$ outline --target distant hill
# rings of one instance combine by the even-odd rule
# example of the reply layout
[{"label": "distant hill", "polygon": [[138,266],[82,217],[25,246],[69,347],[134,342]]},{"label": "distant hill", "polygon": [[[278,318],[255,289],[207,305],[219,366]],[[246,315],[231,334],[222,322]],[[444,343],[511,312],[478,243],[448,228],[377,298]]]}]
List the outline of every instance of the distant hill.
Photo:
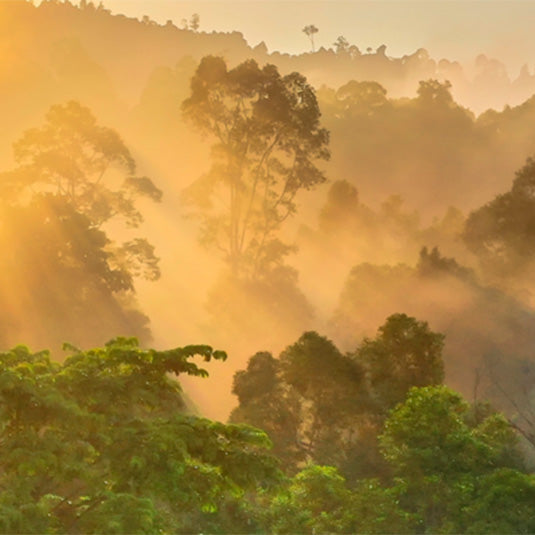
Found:
[{"label": "distant hill", "polygon": [[[513,173],[534,150],[532,121],[534,102],[500,112],[488,112],[477,119],[471,112],[523,101],[535,92],[535,77],[525,67],[517,80],[510,81],[503,65],[482,55],[477,59],[474,72],[468,73],[459,63],[431,58],[424,48],[401,58],[388,57],[386,46],[364,52],[341,38],[332,49],[297,55],[269,53],[263,43],[251,49],[241,33],[210,33],[178,28],[171,20],[162,26],[146,17],[142,20],[114,14],[85,0],[80,5],[54,0],[43,1],[37,6],[26,0],[0,1],[0,114],[3,126],[0,132],[0,168],[10,166],[11,144],[25,128],[35,125],[51,105],[75,99],[90,107],[100,120],[121,132],[140,160],[148,163],[148,172],[154,171],[180,190],[202,172],[208,149],[181,120],[179,105],[189,92],[189,80],[199,59],[208,54],[225,56],[230,66],[252,57],[262,64],[272,62],[283,72],[301,71],[317,89],[325,123],[332,133],[332,160],[327,171],[331,179],[349,179],[370,199],[378,200],[389,194],[400,194],[414,207],[441,210],[451,203],[465,209],[475,206],[507,185]],[[421,80],[450,81],[453,100],[446,102],[442,110],[427,107],[416,94]],[[386,90],[381,105],[357,102],[345,84],[373,80]],[[187,160],[173,149],[186,141],[191,145]],[[433,193],[440,187],[440,197]]]},{"label": "distant hill", "polygon": [[375,50],[362,51],[342,39],[335,48],[297,55],[278,53],[268,54],[265,44],[250,48],[241,33],[201,32],[178,28],[171,20],[162,26],[146,17],[141,20],[113,14],[102,6],[97,7],[91,2],[83,2],[84,8],[56,0],[43,1],[37,7],[27,0],[0,1],[0,49],[4,53],[2,85],[9,83],[9,74],[26,83],[52,81],[50,75],[63,75],[76,59],[81,73],[83,65],[93,62],[104,69],[116,91],[128,104],[135,102],[146,80],[156,66],[175,65],[184,55],[198,59],[206,54],[223,55],[231,65],[251,56],[262,63],[269,62],[276,64],[282,72],[297,71],[303,73],[315,85],[337,87],[350,80],[373,80],[382,84],[392,97],[413,96],[420,80],[432,78],[451,81],[456,101],[479,112],[489,107],[501,108],[505,104],[517,104],[535,93],[535,78],[525,66],[517,79],[509,80],[504,65],[482,55],[478,57],[473,72],[466,72],[460,64],[446,59],[432,59],[424,48],[399,58],[390,57],[384,45]]}]

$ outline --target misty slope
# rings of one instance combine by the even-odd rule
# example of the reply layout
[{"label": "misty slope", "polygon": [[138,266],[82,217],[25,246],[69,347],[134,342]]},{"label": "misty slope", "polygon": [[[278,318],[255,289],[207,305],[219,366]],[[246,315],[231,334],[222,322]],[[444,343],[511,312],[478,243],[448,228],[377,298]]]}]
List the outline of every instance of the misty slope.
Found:
[{"label": "misty slope", "polygon": [[[12,168],[11,145],[27,127],[39,126],[48,107],[74,99],[90,107],[101,124],[116,129],[137,162],[140,175],[149,175],[164,194],[160,206],[140,205],[147,219],[141,228],[161,259],[162,278],[156,283],[142,282],[136,287],[141,308],[150,318],[153,335],[159,348],[197,340],[230,350],[230,362],[215,371],[213,381],[194,398],[212,414],[224,418],[233,402],[230,393],[232,374],[256,350],[280,351],[307,329],[327,330],[345,281],[362,264],[372,264],[371,271],[393,271],[388,277],[362,278],[368,299],[348,304],[353,324],[335,335],[340,341],[361,335],[353,325],[366,317],[368,330],[375,330],[389,313],[409,311],[424,320],[441,316],[436,327],[452,333],[453,347],[460,347],[463,337],[475,337],[474,362],[486,351],[485,330],[503,322],[508,352],[518,331],[529,343],[528,327],[532,312],[500,295],[496,309],[488,306],[493,299],[479,287],[441,281],[432,293],[407,266],[407,276],[395,272],[399,263],[413,264],[421,247],[439,245],[442,253],[472,267],[475,263],[458,239],[466,213],[507,188],[515,171],[535,149],[535,101],[532,97],[520,105],[476,115],[467,107],[477,101],[477,111],[490,104],[514,103],[532,94],[534,77],[525,69],[520,79],[510,82],[502,66],[482,56],[470,77],[457,63],[433,60],[423,49],[403,58],[389,58],[384,47],[365,55],[352,46],[295,56],[268,52],[265,46],[250,47],[239,32],[229,34],[196,32],[115,15],[100,7],[80,9],[68,3],[44,2],[37,7],[26,1],[0,2],[0,111],[4,120],[0,138],[1,170]],[[282,73],[300,71],[316,86],[323,124],[331,131],[331,161],[322,165],[330,181],[346,180],[369,205],[333,206],[339,220],[330,231],[316,228],[328,185],[297,197],[297,214],[280,233],[286,241],[302,248],[298,255],[289,258],[291,276],[253,290],[227,284],[220,259],[200,247],[197,240],[198,220],[184,218],[182,191],[209,168],[212,139],[199,136],[182,118],[180,104],[190,94],[190,80],[202,55],[224,55],[231,66],[249,58],[276,64]],[[447,315],[466,314],[463,301],[451,309],[445,297],[452,283],[462,286],[488,315],[487,327],[456,331]],[[408,294],[413,285],[417,304],[395,297]],[[126,231],[111,228],[115,239],[131,238]],[[400,285],[389,294],[390,275]]]},{"label": "misty slope", "polygon": [[[363,54],[355,45],[337,43],[336,48],[293,56],[279,53],[269,54],[263,43],[252,49],[238,31],[229,34],[197,32],[177,28],[171,20],[162,27],[147,18],[143,21],[112,14],[103,7],[95,8],[90,1],[84,10],[70,3],[42,2],[37,8],[25,0],[17,0],[0,3],[0,46],[4,55],[3,68],[4,82],[12,82],[16,79],[29,85],[39,84],[42,90],[49,83],[62,86],[66,75],[87,83],[98,79],[103,85],[107,74],[120,99],[130,105],[136,101],[148,77],[157,66],[174,66],[181,57],[189,55],[197,60],[205,54],[222,54],[232,65],[252,56],[260,62],[273,62],[284,72],[297,71],[303,73],[317,88],[324,84],[336,88],[350,80],[374,80],[382,84],[396,98],[414,94],[420,80],[433,78],[452,81],[455,96],[461,103],[477,110],[517,103],[529,97],[535,89],[535,78],[526,67],[516,80],[510,80],[503,65],[482,55],[477,59],[474,73],[465,73],[462,66],[454,61],[432,59],[424,48],[401,58],[388,57],[385,46]],[[106,93],[110,88],[86,87],[87,96],[93,90]],[[486,91],[490,85],[493,92]]]}]

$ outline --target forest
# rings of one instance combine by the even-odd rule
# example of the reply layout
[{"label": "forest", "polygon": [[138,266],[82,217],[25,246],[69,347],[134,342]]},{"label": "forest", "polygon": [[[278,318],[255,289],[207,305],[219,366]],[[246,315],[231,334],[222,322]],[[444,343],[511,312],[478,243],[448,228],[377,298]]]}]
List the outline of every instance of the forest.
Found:
[{"label": "forest", "polygon": [[470,68],[453,59],[433,58],[424,47],[401,57],[387,55],[387,47],[361,49],[341,35],[329,48],[316,48],[312,23],[301,30],[312,50],[293,55],[250,44],[240,32],[206,31],[198,14],[164,24],[113,12],[103,1],[7,0],[0,5],[0,311],[0,534],[164,534],[535,533],[535,294],[535,77],[525,65],[515,79],[499,61],[481,53]]}]

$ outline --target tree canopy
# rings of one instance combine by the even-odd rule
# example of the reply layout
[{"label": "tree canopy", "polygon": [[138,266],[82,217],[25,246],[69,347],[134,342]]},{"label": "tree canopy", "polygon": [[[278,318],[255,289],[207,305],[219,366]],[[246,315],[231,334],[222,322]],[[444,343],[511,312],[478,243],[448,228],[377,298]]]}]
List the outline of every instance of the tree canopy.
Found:
[{"label": "tree canopy", "polygon": [[[144,238],[136,237],[122,243],[112,240],[111,222],[121,221],[129,227],[138,227],[144,219],[136,203],[142,196],[158,202],[162,194],[149,178],[136,176],[134,159],[119,135],[112,129],[99,125],[89,109],[74,101],[52,107],[46,115],[44,125],[26,131],[14,145],[14,155],[17,167],[0,175],[2,198],[0,218],[0,244],[12,254],[3,256],[1,262],[2,295],[1,300],[9,332],[4,333],[3,347],[23,339],[42,344],[58,344],[67,329],[77,344],[95,343],[107,339],[117,333],[136,334],[145,339],[149,338],[148,319],[136,310],[134,281],[137,276],[156,281],[160,273],[153,246]],[[12,288],[21,286],[27,289],[27,299],[11,295]]]},{"label": "tree canopy", "polygon": [[135,339],[118,338],[101,348],[82,351],[67,345],[72,354],[62,365],[54,362],[47,351],[34,353],[21,346],[0,354],[1,369],[0,374],[0,440],[2,444],[0,484],[0,530],[5,533],[189,533],[203,529],[210,531],[214,519],[222,520],[227,502],[237,501],[247,489],[277,482],[276,460],[268,454],[269,440],[263,432],[249,427],[216,423],[187,413],[179,384],[169,374],[207,375],[206,371],[190,360],[197,355],[206,361],[226,359],[226,354],[203,344],[161,351],[140,349]]},{"label": "tree canopy", "polygon": [[238,396],[239,406],[231,414],[231,421],[248,423],[265,429],[274,442],[274,450],[283,460],[287,469],[294,470],[306,461],[336,466],[352,483],[357,477],[384,469],[377,447],[376,436],[390,409],[403,400],[411,387],[439,384],[443,381],[442,343],[443,335],[432,332],[426,324],[403,314],[395,314],[387,319],[374,340],[367,339],[353,352],[345,355],[328,339],[315,332],[306,332],[296,342],[285,349],[278,359],[263,351],[251,357],[246,370],[235,373],[233,391]]}]

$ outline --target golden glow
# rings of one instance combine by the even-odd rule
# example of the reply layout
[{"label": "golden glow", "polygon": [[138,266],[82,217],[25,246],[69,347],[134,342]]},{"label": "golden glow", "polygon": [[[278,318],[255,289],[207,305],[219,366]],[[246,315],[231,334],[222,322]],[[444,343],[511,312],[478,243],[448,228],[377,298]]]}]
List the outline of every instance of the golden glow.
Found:
[{"label": "golden glow", "polygon": [[[446,329],[464,310],[484,310],[485,303],[473,287],[452,281],[442,285],[415,281],[413,295],[394,283],[370,290],[356,306],[354,330],[341,332],[335,316],[350,268],[363,263],[414,270],[422,245],[440,245],[442,253],[472,266],[476,264],[446,223],[437,231],[450,203],[466,213],[508,188],[514,172],[534,150],[528,119],[513,124],[503,140],[497,132],[490,145],[474,138],[463,139],[457,161],[447,157],[457,145],[457,116],[437,147],[422,146],[420,154],[400,150],[417,128],[407,119],[400,119],[389,146],[380,135],[363,149],[350,143],[355,139],[365,140],[371,131],[362,118],[346,125],[329,107],[328,96],[356,74],[327,69],[333,55],[296,58],[256,51],[259,61],[279,62],[281,72],[301,68],[318,89],[325,85],[320,101],[332,132],[332,160],[324,167],[331,182],[345,178],[357,188],[361,210],[373,213],[380,223],[361,222],[352,232],[329,235],[321,230],[318,217],[326,201],[329,184],[299,197],[297,215],[283,230],[285,241],[299,245],[299,252],[287,261],[299,274],[298,286],[313,307],[315,316],[280,322],[284,312],[268,314],[264,309],[244,310],[237,291],[221,307],[245,319],[233,329],[206,310],[211,293],[224,278],[221,258],[197,244],[198,220],[186,219],[180,193],[210,167],[211,139],[201,137],[181,119],[180,104],[189,94],[189,79],[200,57],[209,53],[222,54],[234,65],[253,53],[237,35],[208,35],[212,30],[241,31],[252,47],[264,40],[269,51],[300,54],[308,51],[309,43],[300,28],[312,22],[318,26],[317,47],[330,48],[340,34],[357,45],[368,63],[382,62],[374,50],[386,43],[387,54],[399,59],[423,47],[430,53],[427,59],[412,57],[419,67],[403,80],[392,79],[377,67],[394,110],[413,110],[419,80],[437,74],[425,64],[445,58],[464,62],[440,67],[442,80],[458,74],[452,90],[454,99],[479,114],[491,105],[516,104],[526,100],[532,77],[535,42],[531,37],[535,2],[505,1],[470,2],[448,1],[240,1],[104,0],[105,8],[134,17],[147,16],[163,26],[99,12],[85,15],[75,7],[0,1],[0,172],[14,167],[11,145],[27,129],[40,125],[49,106],[74,99],[90,107],[100,124],[118,130],[138,164],[137,175],[151,177],[165,194],[161,205],[139,202],[146,222],[133,231],[114,224],[109,227],[110,237],[116,241],[146,235],[161,259],[162,278],[158,281],[136,283],[139,308],[150,317],[155,344],[159,349],[203,342],[228,351],[227,363],[209,363],[210,379],[184,381],[206,416],[224,419],[236,401],[230,393],[233,374],[259,349],[277,354],[309,328],[332,337],[349,350],[365,335],[372,335],[389,313],[406,312],[431,322],[431,328]],[[38,348],[70,339],[60,326],[52,333],[36,302],[35,289],[53,287],[57,275],[47,263],[12,266],[0,277],[0,298],[10,342],[32,344]],[[193,13],[200,13],[201,35],[163,27],[169,18],[178,26]],[[502,72],[490,58],[496,57],[507,67],[503,85],[487,83],[488,72]],[[418,133],[423,143],[439,132],[440,124],[431,122]],[[18,246],[0,226],[0,242],[5,255]],[[474,328],[478,337],[487,329],[497,329],[493,319],[486,315]],[[516,82],[521,64],[529,62],[527,80]],[[59,243],[67,239],[58,226],[49,237]],[[468,120],[474,128],[476,116],[469,111],[459,121]],[[462,348],[463,340],[453,337],[453,349]],[[404,204],[396,205],[391,195],[403,196]],[[60,303],[71,296],[58,293],[54,297]],[[480,52],[488,55],[487,60],[473,61]],[[409,223],[416,211],[418,222]]]}]

